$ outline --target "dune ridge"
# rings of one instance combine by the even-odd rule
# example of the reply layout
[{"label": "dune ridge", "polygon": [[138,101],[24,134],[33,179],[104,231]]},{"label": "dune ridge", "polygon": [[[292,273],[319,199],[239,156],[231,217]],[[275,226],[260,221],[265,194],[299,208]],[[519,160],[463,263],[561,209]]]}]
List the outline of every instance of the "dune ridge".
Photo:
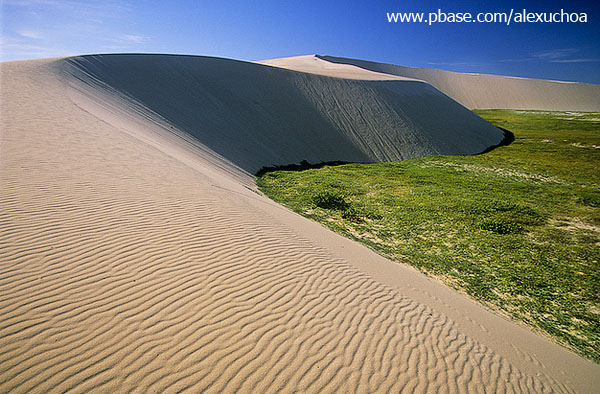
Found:
[{"label": "dune ridge", "polygon": [[71,58],[1,63],[0,220],[0,392],[401,392],[590,392],[598,385],[599,367],[495,315],[411,269],[389,261],[290,212],[257,193],[248,172],[252,162],[224,156],[190,137],[174,123],[125,89],[109,89],[102,74],[94,83],[73,66]]},{"label": "dune ridge", "polygon": [[331,62],[325,61],[316,55],[303,55],[290,57],[262,60],[255,63],[297,71],[338,78],[343,78],[361,80],[406,80],[419,81],[419,80],[391,74],[372,71],[354,65],[337,62]]},{"label": "dune ridge", "polygon": [[600,111],[600,85],[594,84],[545,80],[482,74],[461,73],[429,68],[408,67],[362,60],[330,56],[312,55],[308,56],[276,59],[264,61],[265,63],[305,72],[325,73],[333,64],[346,67],[351,66],[383,75],[389,75],[417,80],[425,81],[469,109],[491,109],[495,108],[508,109],[555,110]]}]

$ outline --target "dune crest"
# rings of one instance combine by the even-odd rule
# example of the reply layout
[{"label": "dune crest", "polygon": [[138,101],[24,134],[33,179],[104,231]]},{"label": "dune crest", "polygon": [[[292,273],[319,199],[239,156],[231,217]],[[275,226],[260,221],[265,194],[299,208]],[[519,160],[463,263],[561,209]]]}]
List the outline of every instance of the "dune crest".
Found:
[{"label": "dune crest", "polygon": [[[590,392],[600,385],[599,367],[498,316],[410,268],[389,261],[273,203],[255,190],[250,172],[263,165],[301,159],[320,160],[339,153],[350,159],[390,159],[405,151],[386,145],[396,129],[385,130],[374,140],[359,140],[368,127],[412,119],[397,112],[403,95],[448,103],[421,83],[398,87],[307,75],[220,59],[119,55],[1,63],[0,220],[0,392],[391,392]],[[326,113],[339,107],[332,98],[339,97],[344,106],[360,92],[354,112]],[[425,134],[419,153],[436,140]],[[365,124],[353,128],[350,122],[363,117]],[[309,125],[308,134],[291,135]],[[415,121],[413,131],[426,124]],[[375,120],[383,112],[389,119]],[[490,143],[486,136],[478,144]]]},{"label": "dune crest", "polygon": [[315,55],[304,55],[291,57],[263,60],[255,63],[297,71],[338,78],[362,80],[406,80],[419,81],[417,79],[372,71],[349,64],[330,62],[326,61]]},{"label": "dune crest", "polygon": [[[398,76],[426,81],[442,92],[466,107],[472,109],[494,109],[568,110],[583,111],[600,111],[600,85],[595,84],[557,81],[481,74],[458,73],[436,69],[408,67],[339,57],[314,55],[325,62],[356,67],[373,72]],[[287,61],[283,59],[279,62],[291,65],[297,63],[291,58]]]}]

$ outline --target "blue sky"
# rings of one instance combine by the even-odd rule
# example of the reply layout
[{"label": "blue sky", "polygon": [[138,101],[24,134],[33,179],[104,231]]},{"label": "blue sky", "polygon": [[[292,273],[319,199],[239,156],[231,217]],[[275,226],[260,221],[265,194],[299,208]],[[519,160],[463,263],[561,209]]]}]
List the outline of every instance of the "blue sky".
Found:
[{"label": "blue sky", "polygon": [[[416,67],[430,67],[462,72],[472,72],[600,83],[600,6],[597,1],[524,1],[484,2],[472,0],[462,1],[327,1],[279,1],[273,0],[251,1],[220,1],[86,0],[1,0],[1,56],[3,61],[95,53],[133,52],[178,53],[217,56],[246,60],[254,60],[314,53],[363,59]],[[505,12],[527,10],[533,12],[587,12],[587,23],[514,23],[510,25],[473,23],[449,24],[387,23],[386,12],[436,12],[439,8],[446,12]]]}]

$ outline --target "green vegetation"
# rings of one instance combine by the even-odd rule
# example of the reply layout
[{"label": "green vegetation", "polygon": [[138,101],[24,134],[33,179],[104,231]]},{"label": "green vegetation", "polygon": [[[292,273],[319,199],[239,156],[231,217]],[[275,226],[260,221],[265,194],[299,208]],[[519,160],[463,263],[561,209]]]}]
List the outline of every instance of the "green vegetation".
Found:
[{"label": "green vegetation", "polygon": [[276,201],[348,237],[361,242],[386,257],[412,265],[473,297],[489,306],[548,334],[554,339],[596,362],[600,359],[600,113],[487,110],[476,112],[491,122],[515,133],[515,142],[478,156],[435,156],[392,163],[350,164],[297,171],[269,171],[256,180],[260,190]]}]

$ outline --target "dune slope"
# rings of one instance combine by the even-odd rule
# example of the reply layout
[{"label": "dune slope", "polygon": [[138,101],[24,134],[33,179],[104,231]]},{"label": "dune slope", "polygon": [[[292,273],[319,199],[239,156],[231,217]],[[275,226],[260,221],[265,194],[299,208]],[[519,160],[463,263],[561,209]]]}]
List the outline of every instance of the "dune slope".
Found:
[{"label": "dune slope", "polygon": [[434,154],[474,154],[499,143],[503,136],[499,130],[425,83],[399,80],[375,81],[341,79],[296,72],[255,64],[224,59],[191,56],[143,55],[103,55],[77,57],[66,60],[83,84],[94,84],[117,92],[159,115],[175,127],[194,137],[208,147],[249,172],[255,172],[263,166],[297,163],[302,160],[316,162],[337,160],[366,162],[404,159]]},{"label": "dune slope", "polygon": [[[383,392],[591,392],[600,385],[599,367],[496,315],[409,268],[388,261],[366,249],[288,211],[257,193],[246,170],[263,164],[214,151],[167,120],[171,112],[156,113],[156,107],[182,104],[171,100],[167,82],[157,92],[147,77],[127,72],[128,88],[113,88],[96,74],[84,74],[71,58],[1,63],[0,229],[0,392]],[[160,65],[191,81],[199,75],[183,73],[176,57]],[[224,108],[218,98],[237,101],[224,95],[202,100],[198,107]],[[144,91],[157,95],[152,108],[143,105]],[[134,67],[123,56],[122,70]],[[240,103],[240,114],[250,115]]]},{"label": "dune slope", "polygon": [[308,72],[320,68],[325,69],[329,67],[331,63],[348,66],[355,66],[369,71],[425,81],[469,109],[480,108],[485,109],[492,108],[515,109],[558,110],[600,111],[600,85],[583,83],[553,81],[492,75],[459,73],[435,69],[407,67],[361,60],[327,56],[312,56],[325,62],[319,68],[313,63],[311,67],[304,66],[309,62],[305,59],[291,58],[278,60],[283,66]]}]

